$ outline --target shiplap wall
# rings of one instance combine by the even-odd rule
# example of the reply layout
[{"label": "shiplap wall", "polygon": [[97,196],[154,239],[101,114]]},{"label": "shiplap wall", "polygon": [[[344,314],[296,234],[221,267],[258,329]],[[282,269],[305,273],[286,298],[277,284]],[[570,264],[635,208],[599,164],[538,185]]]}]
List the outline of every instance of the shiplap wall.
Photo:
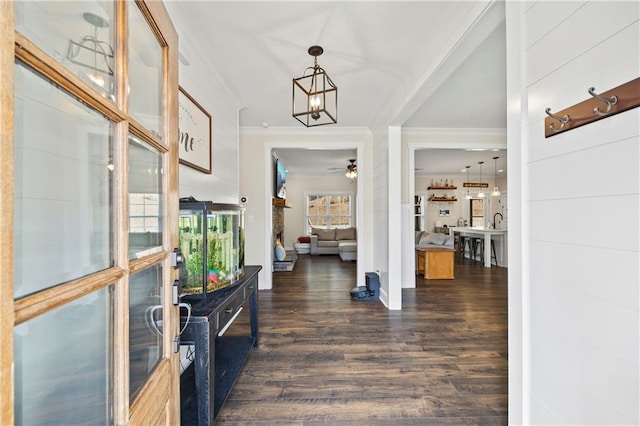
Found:
[{"label": "shiplap wall", "polygon": [[373,208],[372,212],[373,222],[373,239],[374,243],[373,256],[374,269],[380,273],[380,280],[381,300],[388,306],[389,300],[388,249],[389,245],[388,236],[389,223],[388,222],[388,164],[389,158],[388,149],[389,143],[386,135],[378,134],[374,134],[373,141],[373,158],[372,179],[374,191],[373,192]]},{"label": "shiplap wall", "polygon": [[179,64],[179,83],[212,117],[212,174],[207,174],[180,164],[179,177],[179,197],[193,196],[199,200],[207,200],[222,203],[239,203],[239,132],[238,103],[230,94],[224,82],[217,76],[213,65],[206,56],[190,53],[199,51],[199,37],[190,26],[189,19],[185,17],[185,5],[180,2],[164,2],[179,35],[181,53],[185,52],[190,65]]},{"label": "shiplap wall", "polygon": [[525,300],[528,305],[528,341],[525,345],[530,394],[525,394],[525,424],[636,424],[640,423],[639,360],[639,259],[640,176],[639,172],[640,108],[628,111],[548,139],[544,138],[544,108],[557,111],[589,98],[588,88],[592,86],[602,92],[638,77],[640,73],[640,1],[547,2],[539,0],[524,7],[523,47],[528,115],[523,144],[524,158],[522,166],[528,185],[523,207],[527,212],[525,251],[527,255]]}]

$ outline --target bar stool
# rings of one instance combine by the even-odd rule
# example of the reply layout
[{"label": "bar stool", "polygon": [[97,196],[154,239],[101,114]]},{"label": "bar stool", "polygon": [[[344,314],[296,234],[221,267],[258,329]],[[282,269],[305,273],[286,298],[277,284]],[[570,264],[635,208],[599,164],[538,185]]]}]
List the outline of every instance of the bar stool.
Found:
[{"label": "bar stool", "polygon": [[483,243],[483,238],[477,237],[471,237],[471,245],[473,249],[471,258],[474,260],[477,260],[478,254],[478,248],[481,247],[482,241]]},{"label": "bar stool", "polygon": [[[493,239],[491,239],[491,248],[490,246],[491,252],[491,265],[493,265],[493,261],[495,260],[495,265],[498,266],[497,258],[495,249],[495,245]],[[484,263],[484,239],[478,239],[480,240],[478,243],[480,250],[480,261]]]},{"label": "bar stool", "polygon": [[469,254],[469,258],[472,259],[475,247],[472,244],[472,238],[467,236],[460,235],[459,250],[460,248],[459,253],[463,260],[464,260],[466,251],[468,247],[468,250]]}]

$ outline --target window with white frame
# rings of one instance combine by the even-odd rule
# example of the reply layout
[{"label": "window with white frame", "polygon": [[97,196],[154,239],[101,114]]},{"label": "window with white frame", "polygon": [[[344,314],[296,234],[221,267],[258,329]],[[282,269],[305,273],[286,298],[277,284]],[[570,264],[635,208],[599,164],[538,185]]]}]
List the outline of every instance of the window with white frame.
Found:
[{"label": "window with white frame", "polygon": [[306,197],[306,215],[307,233],[311,233],[311,227],[324,228],[347,228],[352,226],[352,194],[308,194]]},{"label": "window with white frame", "polygon": [[158,194],[131,193],[129,196],[130,217],[129,215],[130,232],[135,233],[156,232],[160,232],[160,198]]}]

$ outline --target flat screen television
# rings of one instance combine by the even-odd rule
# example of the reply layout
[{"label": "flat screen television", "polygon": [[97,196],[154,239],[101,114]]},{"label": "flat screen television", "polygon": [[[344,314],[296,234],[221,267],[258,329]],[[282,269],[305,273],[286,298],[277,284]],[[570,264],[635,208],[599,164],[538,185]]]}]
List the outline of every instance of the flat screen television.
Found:
[{"label": "flat screen television", "polygon": [[283,164],[280,160],[276,160],[275,183],[275,197],[279,199],[286,199],[286,170]]}]

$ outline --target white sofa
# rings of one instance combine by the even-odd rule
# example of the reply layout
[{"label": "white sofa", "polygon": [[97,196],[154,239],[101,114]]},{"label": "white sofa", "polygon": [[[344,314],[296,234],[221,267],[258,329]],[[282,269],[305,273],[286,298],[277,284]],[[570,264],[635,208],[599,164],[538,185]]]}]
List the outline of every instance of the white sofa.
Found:
[{"label": "white sofa", "polygon": [[333,254],[338,254],[343,261],[356,260],[357,254],[357,244],[356,229],[352,227],[348,228],[323,229],[314,227],[310,236],[310,255]]}]

